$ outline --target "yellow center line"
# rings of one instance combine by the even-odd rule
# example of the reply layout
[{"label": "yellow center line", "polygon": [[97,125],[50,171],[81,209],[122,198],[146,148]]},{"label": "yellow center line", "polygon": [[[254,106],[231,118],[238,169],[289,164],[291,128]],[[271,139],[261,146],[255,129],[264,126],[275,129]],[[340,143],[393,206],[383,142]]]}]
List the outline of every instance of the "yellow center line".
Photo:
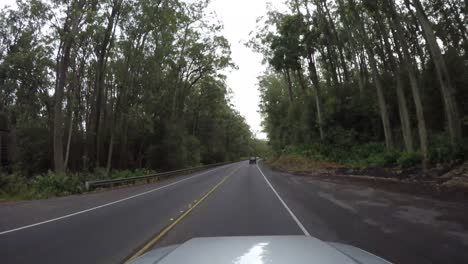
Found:
[{"label": "yellow center line", "polygon": [[173,222],[168,226],[164,229],[155,237],[139,250],[131,257],[127,260],[126,259],[125,263],[128,263],[136,258],[140,256],[156,243],[165,235],[172,229],[183,219],[195,208],[201,203],[220,186],[230,177],[242,166],[239,166],[239,167],[226,176],[218,183],[211,189],[199,200],[191,207],[181,215]]}]

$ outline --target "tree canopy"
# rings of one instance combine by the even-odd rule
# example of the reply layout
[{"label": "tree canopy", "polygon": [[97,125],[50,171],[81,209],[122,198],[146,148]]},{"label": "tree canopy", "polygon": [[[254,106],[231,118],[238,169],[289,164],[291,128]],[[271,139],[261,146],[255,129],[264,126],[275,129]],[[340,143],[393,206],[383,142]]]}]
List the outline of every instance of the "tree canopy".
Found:
[{"label": "tree canopy", "polygon": [[92,170],[99,167],[110,169],[134,169],[143,167],[164,170],[237,159],[251,154],[253,137],[243,117],[234,109],[229,100],[230,92],[220,71],[234,67],[228,41],[219,33],[222,25],[212,23],[207,16],[208,1],[154,0],[70,0],[64,1],[46,0],[18,1],[17,8],[7,8],[0,10],[0,112],[8,118],[10,158],[13,169],[32,175],[52,169],[58,172]]},{"label": "tree canopy", "polygon": [[387,150],[400,150],[421,155],[424,167],[440,158],[441,149],[446,150],[447,159],[459,157],[459,153],[467,151],[461,147],[466,146],[468,107],[468,75],[467,54],[468,44],[463,1],[457,0],[442,1],[438,0],[376,0],[288,0],[286,12],[271,11],[258,23],[258,29],[249,44],[252,48],[262,54],[269,68],[259,79],[261,94],[261,109],[264,119],[264,126],[274,149],[279,153],[289,146],[320,144],[348,150],[353,146],[371,142],[384,142]]}]

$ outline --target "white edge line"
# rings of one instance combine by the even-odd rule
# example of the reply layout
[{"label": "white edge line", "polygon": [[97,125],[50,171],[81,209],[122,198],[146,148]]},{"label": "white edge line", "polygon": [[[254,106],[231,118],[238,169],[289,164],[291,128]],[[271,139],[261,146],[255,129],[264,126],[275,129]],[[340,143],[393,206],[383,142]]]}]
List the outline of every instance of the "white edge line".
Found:
[{"label": "white edge line", "polygon": [[73,213],[69,214],[59,217],[36,223],[16,228],[0,232],[0,235],[2,235],[13,232],[33,227],[56,221],[74,216],[88,212],[105,207],[122,202],[128,200],[156,191],[160,190],[165,188],[196,177],[200,176],[219,169],[225,166],[220,166],[222,167],[215,168],[181,180],[147,191],[135,195],[120,199],[119,200],[104,204],[94,207]]},{"label": "white edge line", "polygon": [[310,236],[310,234],[304,226],[299,220],[289,207],[287,205],[274,188],[265,175],[259,167],[260,166],[256,165],[257,168],[260,172],[271,189],[275,194],[285,208],[289,213],[293,219],[302,231],[306,236]]}]

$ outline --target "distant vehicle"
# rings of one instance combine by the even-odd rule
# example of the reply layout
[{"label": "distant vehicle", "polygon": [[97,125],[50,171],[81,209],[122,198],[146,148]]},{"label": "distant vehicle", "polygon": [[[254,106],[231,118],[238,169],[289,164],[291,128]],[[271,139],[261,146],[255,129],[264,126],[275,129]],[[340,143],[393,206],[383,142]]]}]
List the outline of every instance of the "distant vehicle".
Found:
[{"label": "distant vehicle", "polygon": [[338,243],[325,242],[310,236],[241,236],[237,237],[226,237],[196,238],[189,240],[183,244],[170,246],[152,250],[129,263],[134,264],[179,264],[184,263],[203,264],[207,263],[228,264],[234,263],[245,264],[267,263],[278,264],[308,264],[312,263],[329,264],[389,264],[390,262],[363,250],[349,245]]},{"label": "distant vehicle", "polygon": [[249,162],[249,164],[256,164],[257,162],[257,158],[255,157],[250,157]]}]

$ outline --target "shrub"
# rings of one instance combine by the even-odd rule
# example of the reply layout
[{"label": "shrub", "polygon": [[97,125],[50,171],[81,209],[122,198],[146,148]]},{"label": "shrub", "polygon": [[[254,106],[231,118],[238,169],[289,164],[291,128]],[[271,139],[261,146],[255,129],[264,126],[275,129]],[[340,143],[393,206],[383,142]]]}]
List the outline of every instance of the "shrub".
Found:
[{"label": "shrub", "polygon": [[401,156],[398,158],[397,163],[402,167],[410,167],[416,165],[421,162],[422,158],[420,154],[416,152],[403,152]]},{"label": "shrub", "polygon": [[28,199],[29,196],[31,196],[30,186],[28,184],[28,180],[23,176],[19,174],[15,173],[10,175],[4,174],[0,175],[0,197],[16,197],[22,199]]},{"label": "shrub", "polygon": [[143,168],[141,169],[137,169],[133,171],[131,170],[115,170],[111,172],[110,177],[110,178],[114,179],[119,178],[127,178],[139,176],[142,176],[156,173],[157,172],[149,169]]},{"label": "shrub", "polygon": [[385,166],[395,164],[400,155],[399,151],[395,149],[387,150],[384,144],[370,142],[372,143],[363,144],[354,146],[348,153],[344,153],[345,157],[343,161],[344,163],[359,167],[372,166]]},{"label": "shrub", "polygon": [[364,165],[367,166],[386,166],[391,165],[397,163],[397,159],[399,158],[400,154],[400,152],[396,150],[387,150],[389,151],[385,151],[378,153],[373,154],[368,157],[368,158],[364,160]]},{"label": "shrub", "polygon": [[357,132],[354,130],[347,130],[340,127],[336,127],[331,129],[327,132],[325,140],[327,143],[336,147],[343,148],[345,149],[350,148],[356,144],[357,136]]},{"label": "shrub", "polygon": [[367,158],[372,155],[379,154],[380,154],[386,151],[385,146],[384,144],[371,142],[371,143],[357,145],[352,148],[351,151],[351,155],[353,158],[357,158],[359,159],[363,158]]},{"label": "shrub", "polygon": [[29,124],[29,123],[17,128],[17,147],[15,160],[19,161],[14,166],[16,170],[21,172],[22,176],[31,177],[36,174],[46,173],[48,168],[50,168],[50,159],[51,153],[50,151],[49,132],[45,126],[41,128],[40,124]]},{"label": "shrub", "polygon": [[73,194],[77,193],[81,193],[83,189],[83,185],[79,178],[79,177],[68,176],[64,174],[58,173],[49,172],[45,175],[36,176],[32,183],[33,189],[35,193],[38,198],[47,198],[53,196],[59,196]]},{"label": "shrub", "polygon": [[436,163],[441,163],[456,160],[463,160],[468,158],[468,142],[466,139],[461,141],[457,143],[455,147],[452,147],[450,140],[447,136],[443,135],[438,135],[433,138],[429,147],[429,158],[431,162]]},{"label": "shrub", "polygon": [[143,176],[141,175],[137,175],[130,170],[115,170],[110,173],[110,178],[112,179],[123,178],[127,178],[135,176]]},{"label": "shrub", "polygon": [[61,196],[79,193],[83,191],[84,185],[84,181],[89,180],[112,178],[123,178],[146,175],[154,173],[156,172],[148,169],[138,169],[134,171],[129,170],[113,171],[108,177],[104,168],[97,168],[93,174],[88,173],[66,174],[55,173],[50,171],[44,175],[39,175],[31,179],[27,178],[18,172],[10,175],[0,174],[0,198],[7,199],[21,200],[32,199],[41,199],[56,196]]}]

